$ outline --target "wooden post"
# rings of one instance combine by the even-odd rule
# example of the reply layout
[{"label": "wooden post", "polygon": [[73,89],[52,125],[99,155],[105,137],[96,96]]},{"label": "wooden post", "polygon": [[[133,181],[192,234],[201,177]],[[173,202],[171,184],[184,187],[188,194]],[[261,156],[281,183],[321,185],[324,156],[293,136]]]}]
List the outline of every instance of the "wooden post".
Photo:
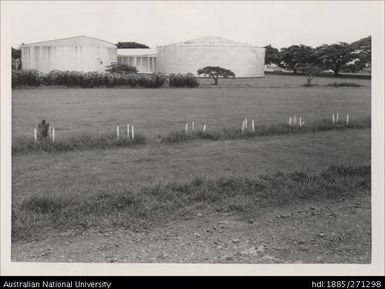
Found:
[{"label": "wooden post", "polygon": [[119,139],[120,132],[119,131],[119,124],[116,129],[117,137]]},{"label": "wooden post", "polygon": [[188,133],[188,123],[186,123],[185,126],[185,132]]},{"label": "wooden post", "polygon": [[37,130],[38,129],[34,128],[34,142],[37,143]]},{"label": "wooden post", "polygon": [[247,129],[247,125],[248,123],[247,118],[245,118],[245,129]]},{"label": "wooden post", "polygon": [[132,140],[134,140],[134,127],[132,124],[131,129]]},{"label": "wooden post", "polygon": [[207,131],[206,130],[206,125],[204,125],[203,128],[203,132]]},{"label": "wooden post", "polygon": [[297,124],[297,121],[296,116],[294,116],[293,121],[294,124]]},{"label": "wooden post", "polygon": [[289,120],[289,124],[291,127],[292,123],[292,117],[290,117]]},{"label": "wooden post", "polygon": [[127,124],[127,139],[131,138],[130,137],[130,126],[131,125]]},{"label": "wooden post", "polygon": [[302,127],[302,117],[299,117],[299,126]]},{"label": "wooden post", "polygon": [[56,128],[52,127],[52,142],[55,142],[55,129]]},{"label": "wooden post", "polygon": [[338,122],[339,118],[339,114],[337,112],[336,117],[336,122]]},{"label": "wooden post", "polygon": [[252,129],[253,134],[255,131],[255,123],[253,119],[251,123]]},{"label": "wooden post", "polygon": [[245,121],[243,119],[242,126],[242,131],[241,129],[242,133],[244,131]]},{"label": "wooden post", "polygon": [[346,123],[348,126],[349,122],[349,114],[347,114],[346,117]]},{"label": "wooden post", "polygon": [[332,114],[332,119],[333,125],[335,122],[335,116],[336,115]]}]

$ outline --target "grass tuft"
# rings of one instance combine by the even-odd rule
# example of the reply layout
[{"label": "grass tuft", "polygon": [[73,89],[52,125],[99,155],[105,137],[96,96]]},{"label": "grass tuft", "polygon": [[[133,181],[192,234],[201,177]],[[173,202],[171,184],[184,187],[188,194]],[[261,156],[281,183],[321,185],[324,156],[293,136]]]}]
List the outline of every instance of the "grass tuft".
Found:
[{"label": "grass tuft", "polygon": [[46,139],[40,143],[34,143],[33,139],[22,137],[17,138],[13,143],[12,150],[12,155],[34,152],[60,152],[81,150],[100,149],[105,149],[123,147],[129,147],[135,145],[146,143],[146,138],[141,135],[136,135],[134,140],[123,138],[118,139],[115,135],[110,134],[106,135],[95,136],[87,135],[83,135],[75,136],[61,140],[58,140],[53,143],[51,139]]},{"label": "grass tuft", "polygon": [[301,127],[298,125],[281,124],[265,125],[256,125],[253,133],[250,128],[242,132],[241,129],[223,130],[207,130],[206,132],[200,131],[187,132],[183,131],[175,131],[165,136],[160,137],[162,143],[176,143],[190,141],[198,139],[209,140],[248,139],[246,138],[280,135],[296,134],[309,133],[321,131],[352,129],[362,129],[371,127],[371,119],[363,119],[350,121],[347,125],[345,121],[339,121],[338,123],[334,123],[330,120],[323,120],[307,124]]},{"label": "grass tuft", "polygon": [[63,195],[36,195],[26,198],[19,203],[13,204],[12,229],[12,235],[13,241],[28,241],[45,238],[54,231],[62,231],[71,230],[80,232],[90,228],[104,230],[102,229],[121,228],[135,230],[147,229],[164,224],[200,207],[208,207],[219,210],[245,211],[300,202],[308,200],[337,199],[352,197],[360,193],[370,193],[371,179],[371,170],[369,166],[359,167],[332,166],[318,174],[309,172],[277,173],[273,175],[262,175],[252,179],[240,177],[213,179],[197,177],[190,182],[161,184],[143,188],[135,193],[127,190],[100,193],[96,194],[80,194],[74,193]]},{"label": "grass tuft", "polygon": [[325,86],[330,87],[363,87],[364,85],[358,83],[352,82],[332,82],[334,83],[326,84],[325,85]]}]

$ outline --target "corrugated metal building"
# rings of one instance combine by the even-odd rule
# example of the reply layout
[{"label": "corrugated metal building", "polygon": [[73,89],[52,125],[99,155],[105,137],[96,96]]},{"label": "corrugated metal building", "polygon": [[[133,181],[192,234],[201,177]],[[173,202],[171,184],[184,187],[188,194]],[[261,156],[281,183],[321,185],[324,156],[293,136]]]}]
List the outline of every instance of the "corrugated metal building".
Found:
[{"label": "corrugated metal building", "polygon": [[83,35],[79,36],[60,39],[27,44],[21,45],[21,56],[23,69],[35,69],[41,72],[49,72],[53,70],[59,70],[64,71],[68,70],[88,72],[91,71],[105,71],[106,67],[117,61],[117,47],[112,43]]},{"label": "corrugated metal building", "polygon": [[117,58],[118,63],[127,64],[125,65],[133,66],[137,68],[138,72],[143,73],[152,73],[156,72],[156,64],[157,50],[149,48],[134,48],[132,49],[118,49],[117,52],[118,55]]},{"label": "corrugated metal building", "polygon": [[213,37],[209,36],[164,46],[159,46],[157,56],[157,71],[168,74],[173,73],[190,73],[197,74],[197,70],[206,66],[218,66],[229,69],[235,73],[236,77],[264,77],[264,65],[265,49],[247,44],[225,39],[218,37]]}]

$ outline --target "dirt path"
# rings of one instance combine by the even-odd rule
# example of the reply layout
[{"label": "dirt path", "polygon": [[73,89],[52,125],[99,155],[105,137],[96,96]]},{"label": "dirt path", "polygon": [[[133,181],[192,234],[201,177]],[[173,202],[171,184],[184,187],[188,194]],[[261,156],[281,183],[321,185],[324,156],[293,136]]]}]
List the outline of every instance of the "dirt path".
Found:
[{"label": "dirt path", "polygon": [[200,211],[160,228],[146,232],[135,232],[124,230],[116,230],[107,232],[87,231],[80,235],[75,235],[71,232],[52,235],[46,240],[24,244],[15,242],[12,247],[12,261],[53,262],[99,262],[154,263],[371,263],[371,223],[370,194],[364,193],[354,199],[301,204],[302,205],[288,205],[282,208],[266,209],[265,211],[237,213],[232,212]]}]

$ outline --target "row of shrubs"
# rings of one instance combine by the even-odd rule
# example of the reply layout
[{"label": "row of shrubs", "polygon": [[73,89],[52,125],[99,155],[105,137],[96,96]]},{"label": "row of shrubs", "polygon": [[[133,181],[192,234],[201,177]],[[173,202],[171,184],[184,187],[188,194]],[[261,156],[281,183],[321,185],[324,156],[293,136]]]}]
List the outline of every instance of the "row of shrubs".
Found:
[{"label": "row of shrubs", "polygon": [[49,86],[84,87],[82,88],[105,87],[115,87],[119,86],[138,87],[150,88],[169,87],[195,87],[199,86],[199,82],[195,76],[191,74],[174,74],[167,76],[161,73],[145,74],[139,74],[135,73],[125,74],[101,72],[87,72],[87,73],[75,71],[52,71],[48,73],[42,73],[35,70],[14,70],[12,73],[12,88],[23,87],[37,87],[42,85]]}]

